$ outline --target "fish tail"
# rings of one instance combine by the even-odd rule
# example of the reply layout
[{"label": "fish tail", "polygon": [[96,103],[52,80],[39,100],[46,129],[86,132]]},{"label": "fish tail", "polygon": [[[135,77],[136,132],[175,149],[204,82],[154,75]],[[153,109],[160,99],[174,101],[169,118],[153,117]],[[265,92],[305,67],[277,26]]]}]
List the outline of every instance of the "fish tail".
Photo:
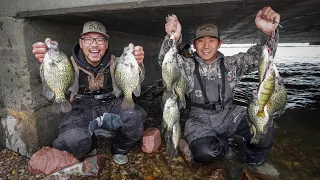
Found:
[{"label": "fish tail", "polygon": [[69,104],[69,100],[68,102],[65,98],[65,100],[61,102],[61,111],[64,113],[70,112],[72,109],[72,107],[70,103]]},{"label": "fish tail", "polygon": [[257,117],[265,118],[266,116],[264,111],[260,111],[262,112],[258,111],[256,115],[257,115]]},{"label": "fish tail", "polygon": [[134,102],[132,98],[124,98],[121,104],[121,108],[122,110],[129,109],[134,109]]},{"label": "fish tail", "polygon": [[174,143],[172,139],[173,137],[173,132],[171,131],[167,131],[165,136],[166,144],[166,152],[170,157],[177,156],[178,152],[178,150],[175,146],[174,148]]},{"label": "fish tail", "polygon": [[184,97],[183,98],[179,100],[179,109],[183,109],[181,108],[185,109],[186,107],[186,101]]},{"label": "fish tail", "polygon": [[175,99],[173,98],[177,98],[177,96],[174,92],[173,90],[167,90],[166,92],[165,90],[166,99],[170,98]]},{"label": "fish tail", "polygon": [[60,103],[56,102],[54,102],[52,106],[52,112],[56,114],[59,114],[61,111],[61,107]]},{"label": "fish tail", "polygon": [[260,135],[257,131],[256,135],[255,133],[250,142],[252,144],[258,144],[260,141],[261,136]]}]

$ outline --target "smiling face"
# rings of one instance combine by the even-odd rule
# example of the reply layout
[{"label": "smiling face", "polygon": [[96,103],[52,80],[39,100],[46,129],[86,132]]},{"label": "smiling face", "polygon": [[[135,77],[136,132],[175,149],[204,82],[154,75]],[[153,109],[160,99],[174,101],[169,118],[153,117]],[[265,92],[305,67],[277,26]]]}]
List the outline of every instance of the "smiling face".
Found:
[{"label": "smiling face", "polygon": [[[105,54],[107,49],[108,49],[108,40],[102,35],[98,33],[87,33],[83,35],[82,35],[80,39],[79,40],[79,44],[83,52],[88,63],[94,67],[96,67],[101,62],[102,58]],[[90,38],[96,39],[91,43],[87,43],[90,42]]]},{"label": "smiling face", "polygon": [[203,36],[205,37],[201,37],[195,40],[194,41],[194,48],[195,48],[198,55],[209,64],[217,57],[217,52],[220,47],[222,43],[222,41],[219,41],[219,39],[215,37],[209,36]]}]

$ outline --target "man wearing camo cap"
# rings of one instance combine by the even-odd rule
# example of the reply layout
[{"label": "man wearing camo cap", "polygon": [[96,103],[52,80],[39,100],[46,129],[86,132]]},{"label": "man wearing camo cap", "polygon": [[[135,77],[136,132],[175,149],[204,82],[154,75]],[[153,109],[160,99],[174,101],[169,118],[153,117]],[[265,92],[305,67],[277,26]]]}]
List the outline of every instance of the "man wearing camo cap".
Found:
[{"label": "man wearing camo cap", "polygon": [[[262,47],[267,45],[271,51],[271,57],[275,54],[277,47],[279,36],[275,21],[279,23],[281,16],[269,7],[263,7],[257,14],[255,18],[255,23],[257,28],[261,33],[261,37],[257,45],[253,46],[245,53],[239,53],[232,56],[225,56],[218,50],[222,43],[218,25],[212,24],[205,24],[198,26],[195,32],[195,37],[193,40],[193,45],[196,51],[191,58],[187,58],[178,54],[179,62],[182,62],[189,80],[187,94],[190,100],[191,109],[185,125],[184,134],[187,141],[185,145],[189,147],[193,161],[201,163],[210,162],[224,157],[229,150],[228,143],[228,138],[235,134],[243,137],[246,141],[242,156],[246,163],[255,170],[263,174],[278,175],[278,173],[270,164],[266,163],[267,157],[271,150],[273,140],[274,126],[270,127],[264,141],[260,142],[255,145],[249,143],[252,137],[246,118],[246,108],[233,104],[233,97],[232,92],[235,85],[243,74],[256,71],[258,66],[258,60],[262,53]],[[159,55],[160,66],[169,48],[168,44],[171,33],[174,32],[174,38],[178,43],[182,42],[181,33],[182,28],[177,17],[173,15],[168,18],[165,26],[166,36],[161,47]]]},{"label": "man wearing camo cap", "polygon": [[[114,61],[115,57],[108,52],[109,42],[109,36],[104,25],[96,21],[89,21],[84,24],[82,32],[80,35],[78,43],[73,47],[71,59],[74,65],[79,78],[79,90],[75,100],[72,105],[73,109],[65,115],[60,124],[60,132],[58,137],[53,143],[53,147],[60,150],[64,150],[72,154],[79,159],[96,154],[97,140],[95,133],[111,131],[121,128],[121,131],[116,131],[111,147],[111,151],[114,155],[115,162],[119,164],[125,164],[128,160],[127,153],[142,136],[143,130],[143,122],[146,117],[146,112],[139,106],[135,104],[134,110],[122,110],[120,107],[121,99],[115,97],[110,93],[112,90],[112,85],[110,73],[110,62]],[[38,60],[42,63],[47,49],[46,45],[42,42],[38,42],[33,45],[33,53]],[[144,58],[144,52],[142,46],[135,46],[133,53],[139,65],[142,65]]]}]

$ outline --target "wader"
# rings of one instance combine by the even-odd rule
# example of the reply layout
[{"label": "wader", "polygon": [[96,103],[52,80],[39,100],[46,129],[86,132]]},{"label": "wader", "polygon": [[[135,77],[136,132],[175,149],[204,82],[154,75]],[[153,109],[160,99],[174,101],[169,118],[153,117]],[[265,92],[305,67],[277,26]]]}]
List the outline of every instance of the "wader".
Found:
[{"label": "wader", "polygon": [[242,153],[244,158],[248,164],[261,164],[266,160],[268,155],[271,150],[273,137],[273,127],[270,128],[263,142],[255,145],[249,144],[252,137],[246,118],[246,108],[244,107],[233,104],[233,95],[226,76],[227,72],[224,66],[224,59],[220,58],[220,74],[216,79],[204,76],[201,78],[199,71],[200,66],[198,61],[194,59],[195,64],[194,87],[193,91],[190,94],[191,108],[190,113],[185,126],[185,135],[195,162],[210,162],[223,157],[229,151],[228,142],[228,138],[235,134],[244,137],[246,142]]},{"label": "wader", "polygon": [[[146,118],[146,113],[143,108],[135,104],[134,110],[121,110],[120,106],[122,100],[115,97],[107,87],[111,87],[111,76],[107,64],[102,68],[95,71],[90,70],[79,63],[80,61],[75,58],[71,58],[73,62],[75,61],[78,66],[79,80],[79,91],[73,104],[73,109],[65,115],[61,122],[59,127],[60,131],[58,138],[53,142],[53,146],[57,149],[66,151],[72,154],[79,159],[84,158],[87,154],[97,147],[97,138],[94,132],[98,128],[110,131],[115,131],[116,133],[113,139],[111,150],[112,154],[127,154],[128,150],[132,148],[141,137],[144,129],[143,123]],[[81,50],[80,50],[76,57],[80,59],[84,57]],[[84,58],[81,62],[85,62]]]}]

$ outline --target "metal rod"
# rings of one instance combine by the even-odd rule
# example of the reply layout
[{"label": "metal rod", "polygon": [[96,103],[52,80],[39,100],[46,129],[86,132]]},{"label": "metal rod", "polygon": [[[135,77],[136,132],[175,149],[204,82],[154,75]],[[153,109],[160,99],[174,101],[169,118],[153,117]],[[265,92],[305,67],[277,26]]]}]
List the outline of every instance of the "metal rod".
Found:
[{"label": "metal rod", "polygon": [[277,24],[280,28],[283,28],[283,26],[276,21],[274,20],[273,22]]}]

